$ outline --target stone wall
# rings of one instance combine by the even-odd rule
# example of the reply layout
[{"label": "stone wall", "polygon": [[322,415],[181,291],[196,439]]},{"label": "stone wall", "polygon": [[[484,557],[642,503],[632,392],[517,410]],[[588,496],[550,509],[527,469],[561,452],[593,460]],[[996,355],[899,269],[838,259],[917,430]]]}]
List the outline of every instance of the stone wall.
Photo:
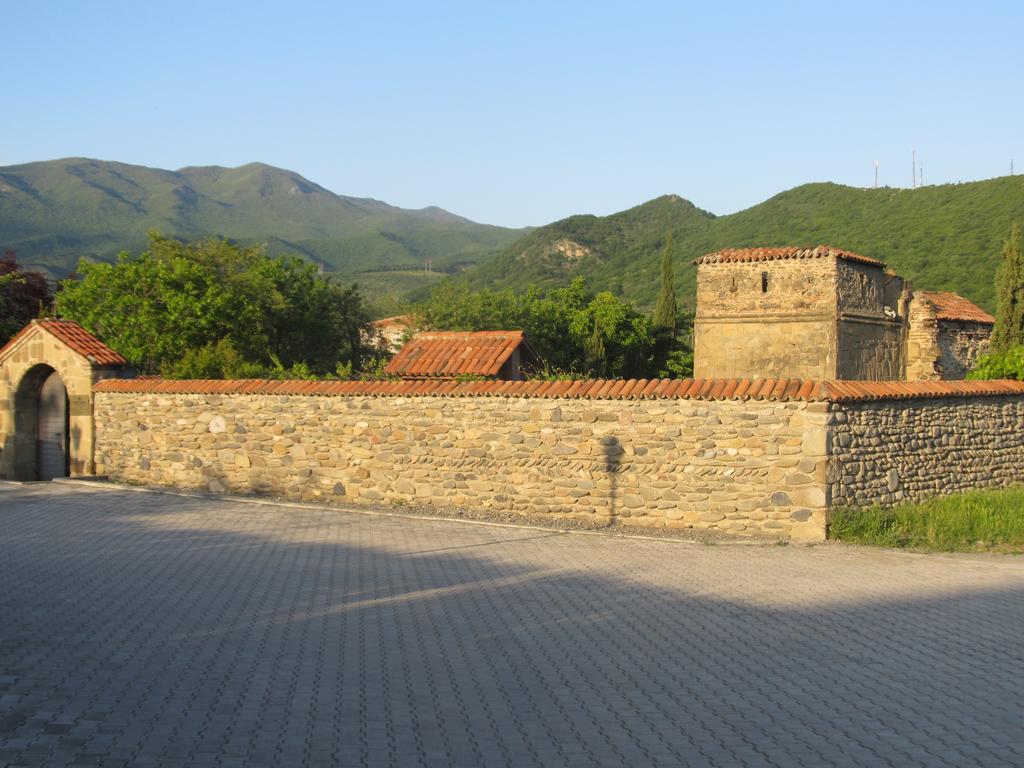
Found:
[{"label": "stone wall", "polygon": [[825,531],[828,403],[797,400],[786,402],[674,399],[599,399],[414,396],[410,397],[116,393],[99,390],[95,407],[98,470],[119,481],[317,499],[380,503],[408,502],[502,508],[541,514],[571,514],[600,521],[615,518],[639,525],[714,528],[736,533],[822,538]]},{"label": "stone wall", "polygon": [[831,463],[828,477],[832,505],[892,504],[976,488],[1009,486],[1024,483],[1024,396],[1004,397],[954,397],[834,404],[830,421]]},{"label": "stone wall", "polygon": [[838,323],[838,348],[835,378],[846,380],[882,381],[900,380],[904,378],[904,327],[901,322],[883,321],[871,318],[842,317]]},{"label": "stone wall", "polygon": [[937,344],[939,351],[938,365],[942,378],[948,380],[964,379],[966,375],[974,366],[980,356],[988,352],[992,327],[976,323],[952,321],[939,321]]}]

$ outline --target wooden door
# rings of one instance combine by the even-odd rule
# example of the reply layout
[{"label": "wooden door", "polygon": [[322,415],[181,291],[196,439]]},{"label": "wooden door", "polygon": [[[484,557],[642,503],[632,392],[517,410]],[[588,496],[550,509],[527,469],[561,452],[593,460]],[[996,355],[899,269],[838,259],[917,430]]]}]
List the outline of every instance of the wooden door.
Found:
[{"label": "wooden door", "polygon": [[68,477],[68,403],[66,389],[59,375],[55,371],[44,381],[39,394],[37,442],[38,472],[39,480],[50,480],[56,477]]}]

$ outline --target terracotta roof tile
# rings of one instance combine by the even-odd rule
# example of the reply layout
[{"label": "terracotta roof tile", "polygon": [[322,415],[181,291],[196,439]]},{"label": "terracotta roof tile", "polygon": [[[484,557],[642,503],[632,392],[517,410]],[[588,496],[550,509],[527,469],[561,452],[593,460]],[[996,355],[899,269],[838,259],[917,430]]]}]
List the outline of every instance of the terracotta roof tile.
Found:
[{"label": "terracotta roof tile", "polygon": [[945,320],[971,322],[992,325],[995,321],[994,317],[967,299],[953,292],[943,292],[915,291],[915,297],[921,297],[934,308],[937,320]]},{"label": "terracotta roof tile", "polygon": [[805,259],[831,257],[877,266],[884,267],[885,263],[873,258],[827,245],[820,245],[813,247],[763,247],[736,249],[725,249],[705,255],[694,260],[694,264],[702,265],[706,264],[757,262],[785,259]]},{"label": "terracotta roof tile", "polygon": [[75,352],[97,365],[112,366],[125,365],[126,361],[121,355],[100,341],[76,322],[57,319],[37,319],[30,322],[0,349],[1,356],[36,328],[44,330],[66,345]]},{"label": "terracotta roof tile", "polygon": [[1008,394],[1024,396],[1024,382],[1008,380],[984,381],[890,382],[826,381],[795,379],[697,379],[636,381],[608,380],[538,382],[528,381],[487,381],[457,382],[449,380],[386,381],[370,382],[321,382],[254,380],[167,380],[150,378],[104,380],[95,385],[95,391],[110,393],[296,395],[341,396],[435,396],[458,397],[496,396],[532,398],[547,397],[602,399],[626,398],[724,400],[744,401],[791,400],[850,402],[897,399],[1003,395]]},{"label": "terracotta roof tile", "polygon": [[461,375],[495,376],[517,347],[525,346],[530,356],[536,357],[521,331],[446,332],[432,331],[420,333],[411,338],[387,365],[386,370],[389,374],[408,377],[453,377]]}]

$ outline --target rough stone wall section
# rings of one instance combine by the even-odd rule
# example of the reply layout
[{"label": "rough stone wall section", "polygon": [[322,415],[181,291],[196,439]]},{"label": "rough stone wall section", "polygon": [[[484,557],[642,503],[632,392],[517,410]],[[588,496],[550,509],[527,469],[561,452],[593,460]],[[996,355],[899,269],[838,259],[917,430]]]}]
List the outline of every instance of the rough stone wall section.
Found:
[{"label": "rough stone wall section", "polygon": [[943,378],[939,363],[941,352],[938,341],[938,323],[934,307],[928,302],[920,298],[916,298],[910,302],[906,349],[906,380],[911,381],[935,381]]},{"label": "rough stone wall section", "polygon": [[623,518],[636,525],[713,528],[740,534],[768,534],[820,540],[825,534],[829,403],[809,401],[600,400],[416,396],[409,397],[120,393],[98,390],[95,410],[98,470],[119,481],[203,489],[373,503],[410,502],[504,508],[539,514],[570,514],[601,521]]},{"label": "rough stone wall section", "polygon": [[832,452],[829,481],[832,506],[883,504],[922,500],[934,496],[977,488],[1013,486],[1024,482],[1024,396],[1004,398],[991,397],[919,399],[834,404],[830,420]]},{"label": "rough stone wall section", "polygon": [[940,354],[938,365],[943,379],[950,380],[964,379],[966,375],[974,366],[980,356],[988,352],[992,327],[976,323],[952,321],[939,321],[937,344]]}]

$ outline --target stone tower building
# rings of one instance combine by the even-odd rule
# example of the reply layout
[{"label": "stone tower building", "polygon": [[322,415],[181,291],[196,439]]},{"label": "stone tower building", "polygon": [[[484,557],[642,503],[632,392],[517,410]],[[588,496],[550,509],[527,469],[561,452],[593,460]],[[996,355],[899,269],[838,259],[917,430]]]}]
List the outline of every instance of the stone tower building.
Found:
[{"label": "stone tower building", "polygon": [[722,250],[697,259],[697,308],[694,330],[695,377],[743,378],[795,377],[825,379],[895,380],[903,378],[906,316],[910,287],[876,259],[823,245],[813,248],[761,248]]},{"label": "stone tower building", "polygon": [[965,298],[951,292],[912,291],[910,283],[887,269],[882,261],[825,245],[810,248],[758,248],[722,250],[697,259],[697,308],[694,327],[694,375],[699,378],[793,378],[863,380],[962,380],[988,346],[994,318]]}]

